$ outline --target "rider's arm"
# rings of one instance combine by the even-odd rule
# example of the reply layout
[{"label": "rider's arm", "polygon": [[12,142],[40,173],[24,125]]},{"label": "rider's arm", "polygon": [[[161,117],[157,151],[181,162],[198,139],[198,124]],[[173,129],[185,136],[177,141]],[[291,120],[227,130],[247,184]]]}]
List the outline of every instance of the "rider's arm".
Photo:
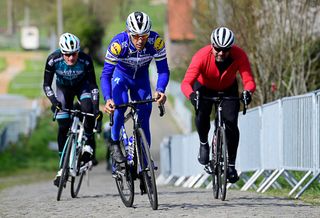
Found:
[{"label": "rider's arm", "polygon": [[103,96],[105,101],[112,98],[111,81],[113,73],[115,66],[107,62],[105,62],[104,65],[104,67],[101,74],[100,80],[101,84],[101,88]]},{"label": "rider's arm", "polygon": [[156,60],[156,64],[158,73],[157,85],[156,86],[156,91],[163,93],[165,93],[165,90],[168,84],[169,80],[170,72],[168,66],[167,59],[163,59],[165,60],[157,61]]},{"label": "rider's arm", "polygon": [[167,61],[165,44],[164,43],[163,39],[157,35],[154,44],[154,48],[156,52],[154,56],[154,57],[156,64],[158,75],[157,83],[156,87],[156,91],[162,93],[164,93],[169,81],[170,73]]},{"label": "rider's arm", "polygon": [[54,56],[52,53],[47,59],[44,72],[44,76],[43,89],[45,94],[51,102],[53,105],[57,103],[58,102],[55,96],[55,94],[51,86],[55,72],[54,61],[53,62]]},{"label": "rider's arm", "polygon": [[242,49],[238,51],[240,59],[239,57],[238,63],[240,76],[241,76],[244,89],[249,91],[252,93],[254,92],[256,88],[256,84],[252,73],[250,65],[249,60],[245,52]]},{"label": "rider's arm", "polygon": [[88,80],[90,85],[91,94],[92,98],[92,101],[95,109],[94,113],[95,112],[99,109],[99,90],[97,85],[95,71],[93,63],[91,58],[88,55],[88,63],[89,63],[87,67],[88,76]]},{"label": "rider's arm", "polygon": [[182,81],[181,85],[181,89],[184,95],[189,99],[191,94],[192,92],[193,94],[193,85],[200,74],[201,71],[202,73],[202,62],[204,58],[202,56],[203,54],[198,51],[193,57],[190,64]]},{"label": "rider's arm", "polygon": [[118,56],[121,54],[122,50],[121,44],[119,40],[116,38],[119,36],[115,36],[112,40],[108,47],[105,57],[105,61],[103,69],[101,75],[100,80],[101,84],[101,88],[105,102],[109,99],[112,99],[111,81],[113,74],[114,70],[118,62]]}]

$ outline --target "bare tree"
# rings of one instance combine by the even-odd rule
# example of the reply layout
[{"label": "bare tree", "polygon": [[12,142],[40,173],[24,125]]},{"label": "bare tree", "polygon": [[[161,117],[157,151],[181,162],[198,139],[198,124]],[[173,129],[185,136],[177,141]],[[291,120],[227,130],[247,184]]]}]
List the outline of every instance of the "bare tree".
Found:
[{"label": "bare tree", "polygon": [[264,94],[260,93],[262,102],[269,101],[281,97],[301,94],[314,89],[316,70],[312,67],[317,59],[319,62],[319,55],[313,56],[314,52],[319,53],[319,51],[313,51],[314,45],[318,41],[314,38],[318,35],[314,31],[316,26],[316,22],[319,17],[319,1],[309,1],[305,2],[295,1],[274,1],[262,1],[262,10],[260,10],[259,19],[257,24],[260,36],[259,45],[254,52],[254,65],[256,66],[258,75],[261,79],[265,75],[267,75],[267,80],[260,79],[260,86],[266,87],[270,87],[270,81],[276,84],[276,89],[271,96],[267,89],[263,90]]}]

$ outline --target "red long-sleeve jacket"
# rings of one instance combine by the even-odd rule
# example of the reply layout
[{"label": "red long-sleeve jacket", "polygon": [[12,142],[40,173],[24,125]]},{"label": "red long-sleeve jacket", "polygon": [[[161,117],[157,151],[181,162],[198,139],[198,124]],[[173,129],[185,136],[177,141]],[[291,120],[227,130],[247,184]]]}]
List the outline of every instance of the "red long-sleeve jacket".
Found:
[{"label": "red long-sleeve jacket", "polygon": [[236,77],[238,71],[242,79],[244,90],[248,90],[254,93],[256,86],[251,70],[250,64],[248,58],[246,54],[240,47],[234,46],[230,49],[230,55],[233,61],[231,65],[221,74],[220,73],[216,65],[214,54],[213,54],[211,45],[207,45],[199,50],[193,57],[189,66],[187,70],[184,78],[181,84],[181,89],[185,96],[188,98],[193,91],[192,87],[196,80],[202,85],[210,89],[217,91],[222,91],[227,89],[233,84]]}]

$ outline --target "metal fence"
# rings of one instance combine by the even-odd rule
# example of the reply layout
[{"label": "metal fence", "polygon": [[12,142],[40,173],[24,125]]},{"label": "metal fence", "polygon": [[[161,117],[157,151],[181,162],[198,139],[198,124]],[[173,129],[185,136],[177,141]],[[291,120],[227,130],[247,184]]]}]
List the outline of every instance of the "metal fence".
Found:
[{"label": "metal fence", "polygon": [[0,152],[6,148],[10,143],[14,143],[18,141],[20,135],[29,135],[34,128],[35,128],[37,123],[37,119],[40,114],[41,108],[37,100],[29,100],[24,97],[15,95],[0,95]]},{"label": "metal fence", "polygon": [[[289,194],[291,195],[298,190],[300,191],[294,196],[297,198],[320,176],[320,138],[319,134],[320,124],[319,120],[320,112],[319,106],[320,102],[320,90],[303,95],[292,97],[287,97],[249,110],[244,117],[240,112],[239,119],[240,139],[237,157],[236,167],[240,173],[240,178],[245,182],[240,190],[246,190],[253,188],[260,192],[266,192],[271,186],[275,188],[282,188],[277,181],[278,177],[282,177],[293,187]],[[189,187],[198,187],[203,186],[210,187],[210,179],[197,160],[199,141],[197,134],[195,132],[185,135],[176,135],[164,140],[161,146],[161,175],[158,182],[172,183]],[[299,171],[303,173],[303,177],[299,179],[292,174],[293,171]]]},{"label": "metal fence", "polygon": [[[183,133],[187,134],[192,132],[192,114],[189,109],[185,106],[185,96],[181,93],[180,84],[180,83],[170,80],[168,85],[167,88],[166,93],[170,93],[169,94],[174,97],[173,107],[171,111],[174,119],[175,119],[176,123],[180,126]],[[153,85],[157,84],[157,80],[158,76],[156,66],[154,62],[155,61],[153,61],[150,66],[150,78]]]}]

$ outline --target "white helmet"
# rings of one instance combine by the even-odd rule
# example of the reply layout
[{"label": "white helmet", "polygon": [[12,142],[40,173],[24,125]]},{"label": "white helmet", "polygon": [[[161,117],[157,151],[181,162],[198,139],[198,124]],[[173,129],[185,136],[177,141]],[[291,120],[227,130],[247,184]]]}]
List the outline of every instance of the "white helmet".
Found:
[{"label": "white helmet", "polygon": [[80,40],[74,35],[70,33],[65,33],[61,35],[60,38],[59,42],[60,50],[63,54],[68,54],[72,53],[77,52],[80,50]]},{"label": "white helmet", "polygon": [[229,48],[233,45],[234,41],[234,35],[232,31],[225,27],[220,27],[213,30],[213,31],[210,38],[211,38],[211,43],[214,47],[219,48]]},{"label": "white helmet", "polygon": [[145,34],[149,34],[152,25],[149,16],[143,12],[132,12],[128,17],[126,21],[126,26],[128,31],[132,34],[138,34],[140,35]]}]

